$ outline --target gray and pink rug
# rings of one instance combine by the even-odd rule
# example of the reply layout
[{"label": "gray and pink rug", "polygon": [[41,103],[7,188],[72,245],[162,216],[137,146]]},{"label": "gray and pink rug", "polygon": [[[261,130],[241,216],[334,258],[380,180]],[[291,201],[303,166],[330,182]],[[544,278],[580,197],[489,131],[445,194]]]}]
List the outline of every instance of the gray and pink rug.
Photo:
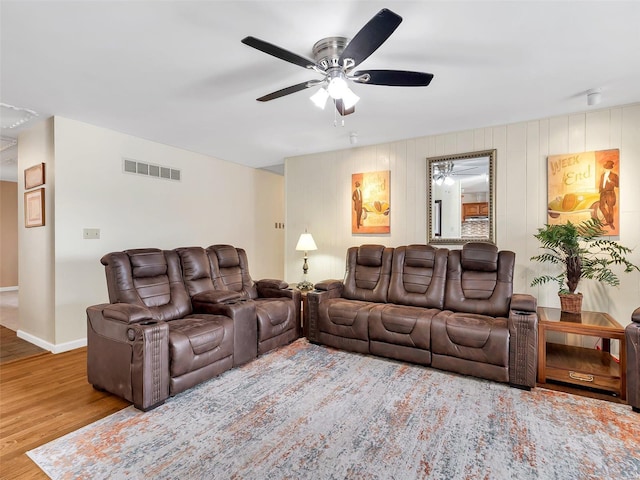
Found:
[{"label": "gray and pink rug", "polygon": [[640,416],[627,406],[542,389],[526,392],[495,383],[384,359],[334,350],[300,340],[175,397],[151,412],[143,413],[130,407],[27,453],[53,479],[404,479],[640,479]]}]

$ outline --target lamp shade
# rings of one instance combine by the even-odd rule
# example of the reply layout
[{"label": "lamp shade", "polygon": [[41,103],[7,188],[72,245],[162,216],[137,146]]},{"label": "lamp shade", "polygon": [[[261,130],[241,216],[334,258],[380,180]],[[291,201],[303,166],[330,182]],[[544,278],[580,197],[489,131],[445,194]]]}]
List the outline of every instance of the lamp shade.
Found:
[{"label": "lamp shade", "polygon": [[296,246],[296,251],[308,251],[317,250],[316,244],[311,234],[309,233],[303,233],[300,237]]}]

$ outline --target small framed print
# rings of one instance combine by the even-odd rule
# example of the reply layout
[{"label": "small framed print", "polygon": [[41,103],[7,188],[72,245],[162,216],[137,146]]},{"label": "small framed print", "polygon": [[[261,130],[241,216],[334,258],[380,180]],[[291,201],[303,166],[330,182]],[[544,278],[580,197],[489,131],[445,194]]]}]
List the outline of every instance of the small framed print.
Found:
[{"label": "small framed print", "polygon": [[40,188],[24,193],[25,226],[28,228],[32,227],[45,226],[45,188]]},{"label": "small framed print", "polygon": [[40,164],[27,168],[24,172],[25,190],[27,190],[45,184],[45,163],[40,163]]}]

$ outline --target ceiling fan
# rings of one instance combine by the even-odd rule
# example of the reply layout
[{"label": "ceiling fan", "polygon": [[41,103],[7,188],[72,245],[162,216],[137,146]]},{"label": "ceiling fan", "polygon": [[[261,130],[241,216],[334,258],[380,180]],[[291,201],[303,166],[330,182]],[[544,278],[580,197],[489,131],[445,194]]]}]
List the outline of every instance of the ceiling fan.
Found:
[{"label": "ceiling fan", "polygon": [[310,98],[318,106],[323,109],[328,98],[332,98],[339,113],[344,116],[353,113],[359,97],[349,88],[349,81],[362,84],[393,86],[428,86],[434,76],[430,73],[396,70],[363,70],[352,72],[354,68],[365,60],[386,41],[402,21],[402,17],[387,9],[381,9],[350,41],[344,37],[329,37],[316,42],[312,49],[314,60],[303,57],[272,44],[251,36],[244,38],[242,43],[280,59],[314,71],[322,75],[323,79],[313,79],[268,94],[257,99],[262,102],[268,101],[316,86],[321,88]]},{"label": "ceiling fan", "polygon": [[[454,185],[454,177],[459,176],[470,176],[475,177],[483,174],[482,168],[476,165],[465,168],[461,168],[452,161],[437,162],[433,166],[433,183],[439,186],[443,184],[448,185]],[[469,172],[471,173],[464,173]]]}]

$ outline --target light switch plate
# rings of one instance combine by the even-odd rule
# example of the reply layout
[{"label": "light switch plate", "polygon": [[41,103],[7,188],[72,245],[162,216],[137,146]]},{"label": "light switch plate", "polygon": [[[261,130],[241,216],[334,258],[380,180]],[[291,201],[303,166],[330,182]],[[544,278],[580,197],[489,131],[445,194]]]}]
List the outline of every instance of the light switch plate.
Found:
[{"label": "light switch plate", "polygon": [[100,229],[96,228],[84,228],[83,231],[83,239],[100,239]]}]

